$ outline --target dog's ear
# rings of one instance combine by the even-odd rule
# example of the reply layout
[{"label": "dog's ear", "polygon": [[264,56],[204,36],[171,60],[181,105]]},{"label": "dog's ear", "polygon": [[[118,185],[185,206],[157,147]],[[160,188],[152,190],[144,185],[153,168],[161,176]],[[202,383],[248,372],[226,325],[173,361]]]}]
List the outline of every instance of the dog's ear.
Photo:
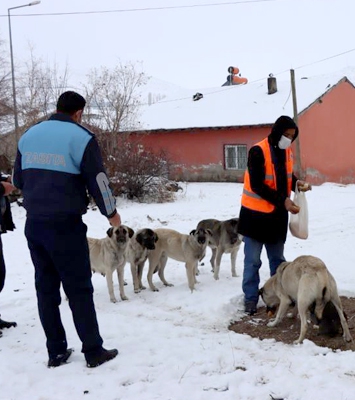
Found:
[{"label": "dog's ear", "polygon": [[139,244],[143,246],[143,232],[141,232],[136,235],[136,240]]},{"label": "dog's ear", "polygon": [[106,231],[108,232],[106,232],[109,237],[112,237],[113,231],[113,227],[110,228]]},{"label": "dog's ear", "polygon": [[260,288],[258,292],[259,296],[262,296],[264,291],[264,290],[263,286],[262,288]]},{"label": "dog's ear", "polygon": [[131,228],[127,227],[129,236],[129,238],[132,238],[134,234],[134,232]]},{"label": "dog's ear", "polygon": [[196,233],[196,229],[194,229],[188,234],[193,235]]},{"label": "dog's ear", "polygon": [[158,236],[154,231],[154,242],[157,242],[158,240]]}]

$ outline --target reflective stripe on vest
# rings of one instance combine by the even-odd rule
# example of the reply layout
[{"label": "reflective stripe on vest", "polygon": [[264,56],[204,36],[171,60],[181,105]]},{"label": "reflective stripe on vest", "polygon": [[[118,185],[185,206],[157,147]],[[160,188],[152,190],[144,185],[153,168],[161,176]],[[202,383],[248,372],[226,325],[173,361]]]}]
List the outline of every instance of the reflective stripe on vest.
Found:
[{"label": "reflective stripe on vest", "polygon": [[[244,207],[257,211],[267,213],[274,212],[275,206],[261,197],[251,189],[249,171],[246,169],[244,179],[244,185],[241,203]],[[277,191],[276,177],[274,165],[272,161],[271,149],[267,138],[256,144],[258,146],[262,149],[265,161],[265,174],[264,183],[272,189]],[[286,150],[286,162],[287,184],[287,193],[289,197],[291,193],[293,164],[293,157],[291,147]]]}]

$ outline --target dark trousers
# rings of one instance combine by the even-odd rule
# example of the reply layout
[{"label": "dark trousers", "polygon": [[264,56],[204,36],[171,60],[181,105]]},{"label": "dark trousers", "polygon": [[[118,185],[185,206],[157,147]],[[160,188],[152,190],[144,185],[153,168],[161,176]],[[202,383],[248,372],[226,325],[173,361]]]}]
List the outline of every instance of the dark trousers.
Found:
[{"label": "dark trousers", "polygon": [[2,244],[1,235],[0,236],[0,292],[1,292],[4,286],[5,280],[6,271],[4,258],[3,255],[3,248]]},{"label": "dark trousers", "polygon": [[40,319],[47,338],[47,348],[50,357],[64,353],[67,348],[66,334],[61,320],[59,306],[61,302],[60,289],[61,281],[68,299],[77,333],[82,343],[82,351],[86,357],[101,350],[103,341],[100,335],[93,299],[93,288],[91,280],[91,272],[88,246],[86,236],[87,228],[80,217],[62,220],[45,221],[28,218],[26,222],[25,231],[31,256],[35,269],[35,285],[37,293],[38,307]]}]

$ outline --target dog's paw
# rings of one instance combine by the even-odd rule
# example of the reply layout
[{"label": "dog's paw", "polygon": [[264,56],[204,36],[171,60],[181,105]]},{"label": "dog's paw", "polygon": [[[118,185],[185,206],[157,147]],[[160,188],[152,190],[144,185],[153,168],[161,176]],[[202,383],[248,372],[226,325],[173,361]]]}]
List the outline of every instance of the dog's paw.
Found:
[{"label": "dog's paw", "polygon": [[142,285],[141,287],[140,285],[140,290],[145,290],[146,288],[146,287]]},{"label": "dog's paw", "polygon": [[303,340],[300,340],[298,339],[294,341],[293,344],[296,345],[304,343],[303,342]]},{"label": "dog's paw", "polygon": [[121,296],[121,300],[124,301],[125,301],[129,300],[127,296],[123,295],[125,296]]},{"label": "dog's paw", "polygon": [[267,325],[267,327],[275,327],[277,323],[276,320],[272,320],[274,321],[270,321]]},{"label": "dog's paw", "polygon": [[219,280],[219,276],[216,274],[214,274],[214,278],[215,280]]},{"label": "dog's paw", "polygon": [[151,289],[153,290],[151,291],[158,292],[159,292],[159,289],[155,287]]},{"label": "dog's paw", "polygon": [[163,284],[167,287],[173,287],[174,285],[170,283]]},{"label": "dog's paw", "polygon": [[113,298],[110,298],[110,301],[113,303],[117,303],[117,301],[115,297],[111,297]]},{"label": "dog's paw", "polygon": [[238,277],[237,273],[235,272],[233,272],[232,275],[232,277]]}]

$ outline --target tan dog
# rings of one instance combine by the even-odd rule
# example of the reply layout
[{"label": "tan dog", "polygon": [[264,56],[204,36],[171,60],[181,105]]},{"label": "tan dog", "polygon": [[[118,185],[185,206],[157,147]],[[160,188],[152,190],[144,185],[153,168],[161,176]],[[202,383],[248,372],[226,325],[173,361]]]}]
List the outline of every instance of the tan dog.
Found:
[{"label": "tan dog", "polygon": [[343,336],[346,342],[353,341],[342,309],[342,305],[338,294],[335,280],[326,267],[322,260],[316,257],[310,256],[300,256],[292,262],[284,262],[279,266],[275,275],[268,279],[264,286],[260,291],[263,300],[269,308],[275,308],[279,305],[275,320],[268,324],[269,327],[274,327],[280,322],[286,313],[288,308],[292,303],[296,303],[301,322],[301,329],[299,337],[295,343],[302,343],[305,337],[307,329],[307,321],[306,316],[309,309],[314,309],[314,314],[321,321],[324,308],[329,301],[332,302],[339,316],[343,330]]},{"label": "tan dog", "polygon": [[142,275],[145,262],[150,252],[155,249],[156,242],[158,241],[158,236],[153,230],[148,228],[143,228],[145,229],[141,229],[134,234],[129,243],[127,249],[127,260],[131,266],[131,270],[134,288],[134,292],[137,293],[141,290],[145,289],[142,283]]},{"label": "tan dog", "polygon": [[236,259],[242,240],[242,236],[238,234],[238,228],[239,218],[233,218],[225,221],[220,221],[216,219],[209,219],[203,220],[198,223],[197,228],[210,229],[212,234],[208,244],[212,251],[212,256],[210,260],[211,266],[214,273],[214,277],[217,281],[219,279],[219,275],[221,260],[224,253],[231,253],[231,269],[232,277],[237,277],[236,268]]},{"label": "tan dog", "polygon": [[92,271],[101,273],[106,278],[108,290],[111,302],[116,303],[117,301],[114,294],[113,283],[113,273],[116,269],[118,277],[120,296],[122,300],[128,300],[124,291],[124,267],[126,263],[126,249],[130,239],[134,233],[132,229],[122,224],[120,227],[112,227],[108,229],[106,238],[101,239],[87,238],[89,247],[91,267]]},{"label": "tan dog", "polygon": [[167,261],[169,257],[185,263],[189,287],[193,292],[196,281],[196,274],[197,264],[205,255],[206,248],[211,234],[210,230],[201,229],[191,231],[189,235],[180,233],[176,230],[160,228],[162,229],[155,229],[156,234],[158,235],[159,241],[157,242],[155,250],[151,251],[148,257],[149,263],[149,269],[147,277],[149,285],[152,291],[158,291],[158,290],[153,283],[152,278],[154,272],[158,272],[160,279],[165,286],[174,286],[165,280],[164,271]]}]

